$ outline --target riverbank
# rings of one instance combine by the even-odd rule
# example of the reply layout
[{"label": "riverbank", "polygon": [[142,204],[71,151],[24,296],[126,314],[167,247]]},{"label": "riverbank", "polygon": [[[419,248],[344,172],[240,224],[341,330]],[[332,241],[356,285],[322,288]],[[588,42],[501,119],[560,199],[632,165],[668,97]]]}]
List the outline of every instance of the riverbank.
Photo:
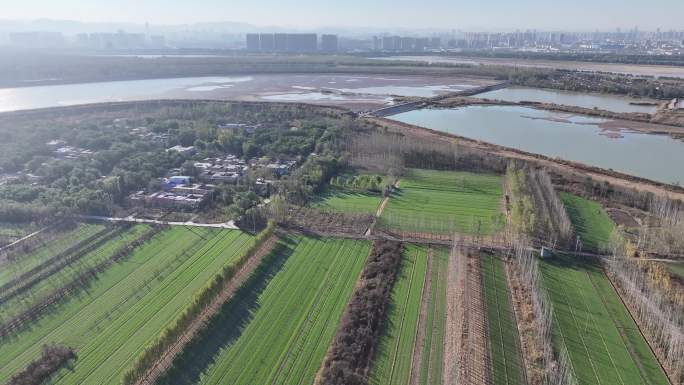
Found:
[{"label": "riverbank", "polygon": [[367,121],[374,123],[392,132],[418,139],[438,140],[449,142],[456,142],[472,149],[508,158],[529,161],[556,171],[560,174],[570,176],[576,180],[581,181],[591,178],[594,182],[607,183],[627,189],[635,189],[684,201],[684,188],[682,187],[633,176],[618,172],[575,162],[549,157],[512,148],[479,141],[453,134],[383,118],[365,117]]}]

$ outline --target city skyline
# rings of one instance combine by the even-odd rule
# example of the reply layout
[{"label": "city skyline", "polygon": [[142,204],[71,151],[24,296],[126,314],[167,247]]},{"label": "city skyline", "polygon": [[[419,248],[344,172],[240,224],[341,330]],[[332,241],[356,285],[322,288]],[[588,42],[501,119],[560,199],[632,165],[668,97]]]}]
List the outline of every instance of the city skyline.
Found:
[{"label": "city skyline", "polygon": [[[331,28],[368,28],[396,30],[423,29],[499,30],[532,29],[578,31],[626,29],[636,26],[645,30],[684,28],[680,15],[684,13],[684,2],[673,0],[655,0],[646,5],[632,1],[604,0],[599,1],[579,0],[574,2],[554,3],[532,0],[514,2],[495,0],[488,2],[486,8],[470,2],[458,2],[442,0],[427,0],[417,6],[413,3],[384,0],[369,2],[350,0],[343,3],[331,4],[308,0],[287,1],[267,0],[247,3],[223,2],[216,0],[205,0],[201,6],[189,1],[176,1],[148,0],[143,2],[131,0],[108,1],[100,0],[63,0],[58,3],[46,0],[27,0],[4,6],[2,19],[7,20],[28,20],[45,19],[105,23],[128,23],[160,25],[174,25],[224,22],[245,23],[260,27],[273,26],[294,29]],[[391,21],[386,17],[391,14]]]}]

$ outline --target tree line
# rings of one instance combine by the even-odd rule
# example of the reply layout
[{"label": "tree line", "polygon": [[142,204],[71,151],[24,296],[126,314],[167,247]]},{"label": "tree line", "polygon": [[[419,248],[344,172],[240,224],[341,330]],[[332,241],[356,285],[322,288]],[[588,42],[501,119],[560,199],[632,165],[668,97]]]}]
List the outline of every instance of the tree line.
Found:
[{"label": "tree line", "polygon": [[177,318],[171,322],[165,329],[161,331],[154,341],[150,342],[136,358],[130,369],[124,374],[122,383],[128,385],[137,383],[153,365],[178,339],[198,316],[233,278],[238,271],[245,265],[255,252],[276,230],[275,222],[269,222],[266,228],[255,237],[245,252],[233,263],[224,267],[202,288],[194,295],[191,303],[187,305]]},{"label": "tree line", "polygon": [[374,244],[358,283],[344,312],[331,346],[329,350],[317,385],[368,385],[367,375],[379,333],[381,329],[390,297],[390,293],[395,280],[403,249],[402,243],[384,240],[376,240]]}]

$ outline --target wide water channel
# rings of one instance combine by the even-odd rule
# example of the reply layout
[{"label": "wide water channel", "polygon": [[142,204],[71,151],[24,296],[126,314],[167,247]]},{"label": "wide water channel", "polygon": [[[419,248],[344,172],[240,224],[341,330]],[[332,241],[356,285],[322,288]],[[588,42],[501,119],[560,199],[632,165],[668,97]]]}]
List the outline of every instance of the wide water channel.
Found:
[{"label": "wide water channel", "polygon": [[638,133],[625,130],[609,133],[598,127],[607,120],[590,117],[555,113],[526,107],[512,106],[469,106],[453,109],[430,109],[416,110],[392,116],[394,120],[525,151],[582,163],[666,183],[675,183],[684,184],[684,142],[673,139],[669,136]]},{"label": "wide water channel", "polygon": [[632,112],[653,113],[657,110],[657,106],[637,105],[633,103],[641,103],[645,102],[654,103],[658,101],[637,99],[613,95],[608,95],[576,92],[529,88],[519,87],[510,87],[476,95],[476,97],[514,102],[528,101],[539,102],[582,107],[591,109],[595,108],[616,112]]}]

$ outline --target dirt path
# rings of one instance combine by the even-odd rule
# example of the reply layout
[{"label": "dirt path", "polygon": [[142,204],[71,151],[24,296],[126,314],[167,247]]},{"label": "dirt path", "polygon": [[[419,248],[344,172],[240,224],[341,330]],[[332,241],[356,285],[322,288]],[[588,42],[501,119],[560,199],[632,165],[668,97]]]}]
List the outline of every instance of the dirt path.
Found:
[{"label": "dirt path", "polygon": [[445,345],[443,385],[488,385],[490,380],[489,366],[489,355],[486,318],[482,293],[482,282],[479,265],[479,257],[468,256],[468,251],[455,241],[449,259],[447,290],[447,321],[445,336]]},{"label": "dirt path", "polygon": [[[372,234],[373,228],[374,228],[378,218],[380,218],[390,198],[391,194],[386,197],[384,197],[379,206],[375,214],[375,218],[371,224],[368,228],[365,233],[365,236],[369,236]],[[391,189],[398,188],[400,184],[400,180],[398,178],[393,185]]]},{"label": "dirt path", "polygon": [[415,385],[419,384],[421,363],[426,359],[430,359],[430,357],[423,357],[422,354],[425,344],[425,336],[427,328],[432,328],[432,325],[426,325],[431,292],[432,280],[433,256],[433,249],[429,248],[427,255],[427,267],[423,286],[421,294],[421,303],[418,323],[415,341],[414,340],[411,370],[408,384]]},{"label": "dirt path", "polygon": [[151,385],[171,367],[174,359],[193,338],[200,331],[201,331],[211,318],[221,307],[224,303],[230,299],[233,295],[244,283],[250,277],[252,272],[258,267],[264,258],[276,244],[279,239],[278,234],[273,234],[261,244],[257,250],[253,252],[250,258],[211,302],[195,319],[179,337],[175,343],[169,347],[135,384],[138,385]]},{"label": "dirt path", "polygon": [[475,384],[480,385],[490,384],[490,362],[489,345],[486,315],[484,309],[484,300],[482,290],[482,281],[479,256],[469,256],[467,264],[467,276],[465,292],[466,320],[466,324],[464,330],[466,337],[463,348],[466,354],[465,371],[465,379],[468,384]]},{"label": "dirt path", "polygon": [[515,322],[516,331],[519,342],[519,352],[523,366],[522,372],[525,383],[530,384],[532,383],[527,379],[531,377],[531,368],[529,359],[533,356],[528,352],[530,348],[525,340],[521,332],[522,316],[520,306],[520,300],[519,295],[516,295],[516,286],[513,285],[511,267],[509,262],[505,261],[503,262],[504,268],[504,273],[509,291],[509,298]]},{"label": "dirt path", "polygon": [[[384,197],[377,211],[376,212],[376,218],[379,218],[382,214],[384,210],[386,205],[388,202],[391,195],[391,194],[386,197]],[[397,180],[392,187],[392,189],[399,188],[400,184],[400,180],[398,178]]]},{"label": "dirt path", "polygon": [[463,300],[464,296],[465,280],[465,258],[460,252],[458,243],[454,242],[449,256],[447,274],[446,326],[445,328],[443,365],[444,364],[443,378],[442,385],[454,385],[459,384],[461,363],[462,358],[459,354],[462,336],[461,330],[464,322]]}]

